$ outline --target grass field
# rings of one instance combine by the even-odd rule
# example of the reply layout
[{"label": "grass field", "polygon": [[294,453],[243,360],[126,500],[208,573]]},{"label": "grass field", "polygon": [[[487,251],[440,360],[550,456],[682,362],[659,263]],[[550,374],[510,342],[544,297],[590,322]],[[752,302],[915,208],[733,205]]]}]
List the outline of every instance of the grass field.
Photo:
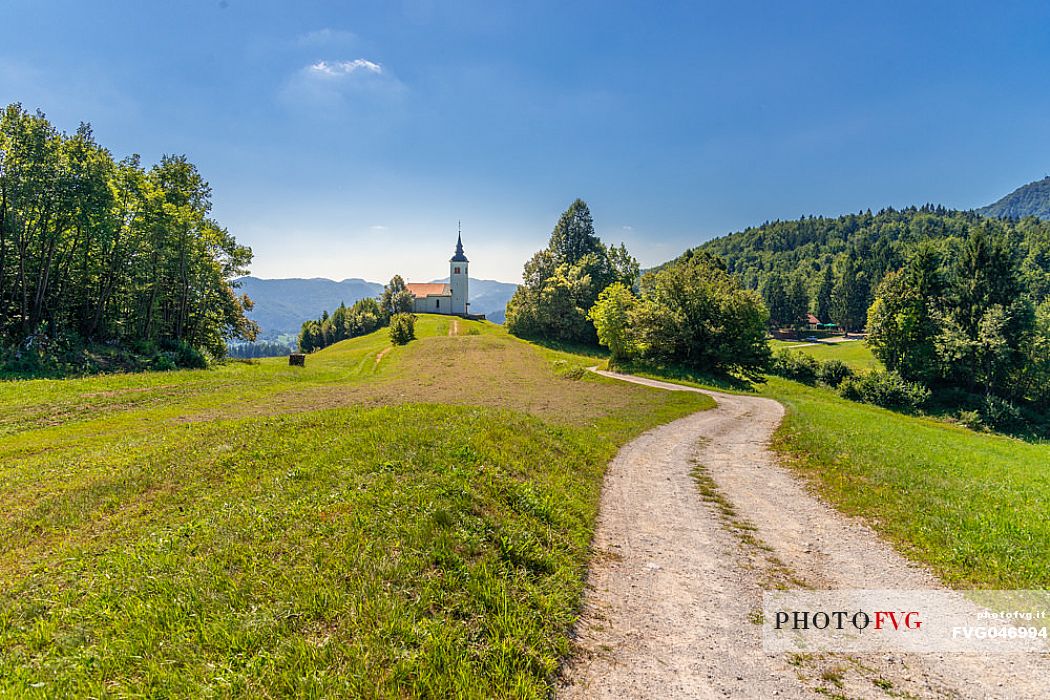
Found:
[{"label": "grass field", "polygon": [[839,359],[856,371],[861,371],[878,368],[881,366],[866,343],[860,340],[832,343],[811,344],[771,340],[770,345],[774,350],[783,349],[789,349],[807,354],[821,361],[833,359]]},{"label": "grass field", "polygon": [[[1050,589],[1050,443],[1024,441],[1005,436],[974,431],[936,419],[905,415],[870,405],[844,400],[829,388],[813,387],[771,376],[766,383],[751,390],[782,402],[788,410],[773,444],[786,464],[797,471],[838,510],[862,517],[907,556],[930,567],[946,582],[959,588]],[[685,371],[634,367],[636,373],[724,391],[739,391],[741,387]],[[827,356],[863,358],[860,343],[816,348],[798,348],[833,353]]]},{"label": "grass field", "polygon": [[931,566],[946,582],[959,587],[1044,589],[1050,587],[1050,443],[1029,443],[996,434],[980,433],[932,419],[903,415],[873,406],[846,401],[827,389],[811,387],[772,377],[761,392],[784,403],[789,412],[777,436],[776,446],[789,464],[808,478],[829,501],[845,512],[860,515],[908,555]]},{"label": "grass field", "polygon": [[543,697],[564,654],[582,586],[603,469],[620,444],[651,426],[711,405],[709,399],[610,381],[579,371],[594,359],[521,343],[494,325],[421,316],[418,342],[392,349],[384,331],[311,354],[305,369],[289,368],[281,358],[199,371],[0,384],[0,696],[180,696]]}]

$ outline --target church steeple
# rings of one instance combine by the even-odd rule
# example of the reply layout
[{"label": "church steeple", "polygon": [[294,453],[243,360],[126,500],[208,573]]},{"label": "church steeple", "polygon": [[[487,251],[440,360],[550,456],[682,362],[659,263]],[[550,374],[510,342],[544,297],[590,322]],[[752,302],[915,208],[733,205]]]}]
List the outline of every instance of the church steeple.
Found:
[{"label": "church steeple", "polygon": [[454,256],[450,260],[450,262],[469,262],[464,253],[461,237],[461,229],[458,234],[456,248]]}]

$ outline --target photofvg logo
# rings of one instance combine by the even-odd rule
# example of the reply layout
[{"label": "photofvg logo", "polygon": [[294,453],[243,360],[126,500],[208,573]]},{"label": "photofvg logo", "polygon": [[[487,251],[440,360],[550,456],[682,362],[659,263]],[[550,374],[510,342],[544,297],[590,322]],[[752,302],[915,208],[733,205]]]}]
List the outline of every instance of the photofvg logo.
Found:
[{"label": "photofvg logo", "polygon": [[791,590],[765,592],[763,603],[763,648],[770,652],[968,652],[1050,652],[1050,591],[942,591],[920,590],[853,590],[819,591]]}]

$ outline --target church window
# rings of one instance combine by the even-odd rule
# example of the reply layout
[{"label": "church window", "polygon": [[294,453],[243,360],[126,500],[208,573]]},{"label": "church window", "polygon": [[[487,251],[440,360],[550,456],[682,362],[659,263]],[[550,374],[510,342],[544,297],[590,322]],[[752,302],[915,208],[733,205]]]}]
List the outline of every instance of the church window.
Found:
[{"label": "church window", "polygon": [[454,270],[454,274],[460,274],[461,272],[461,268],[459,267],[455,267]]},{"label": "church window", "polygon": [[435,302],[435,308],[440,308],[440,299],[436,299]]}]

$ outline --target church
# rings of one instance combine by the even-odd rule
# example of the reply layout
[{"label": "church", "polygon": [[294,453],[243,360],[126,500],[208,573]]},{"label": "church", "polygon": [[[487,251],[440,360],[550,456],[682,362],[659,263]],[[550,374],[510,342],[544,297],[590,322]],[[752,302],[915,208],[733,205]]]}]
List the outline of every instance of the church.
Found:
[{"label": "church", "polygon": [[449,283],[406,283],[407,290],[414,296],[413,310],[416,313],[429,313],[463,315],[469,315],[468,288],[468,260],[464,252],[460,233],[457,239],[455,253],[450,260]]}]

